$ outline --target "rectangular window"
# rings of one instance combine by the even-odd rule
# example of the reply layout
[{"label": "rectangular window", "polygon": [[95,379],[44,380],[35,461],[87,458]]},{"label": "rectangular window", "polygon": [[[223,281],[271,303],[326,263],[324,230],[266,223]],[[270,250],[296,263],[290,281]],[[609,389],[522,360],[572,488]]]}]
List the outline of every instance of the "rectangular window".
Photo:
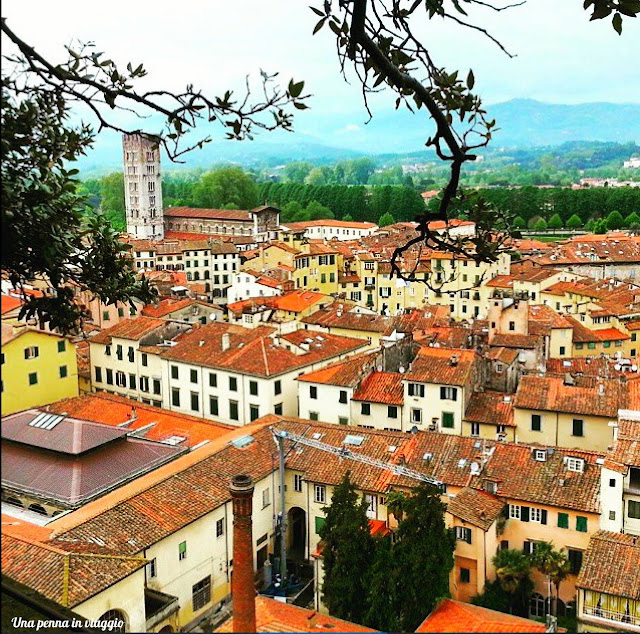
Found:
[{"label": "rectangular window", "polygon": [[219,411],[218,404],[218,398],[213,396],[210,396],[210,415],[217,416]]},{"label": "rectangular window", "polygon": [[33,372],[35,373],[29,373],[28,377],[29,381],[29,385],[36,385],[38,382],[37,373]]},{"label": "rectangular window", "polygon": [[121,371],[117,371],[116,374],[116,386],[121,387],[126,387],[127,383],[127,381],[125,373]]},{"label": "rectangular window", "polygon": [[319,419],[319,413],[310,411],[309,414],[309,419],[311,420],[318,421]]},{"label": "rectangular window", "polygon": [[521,507],[522,506],[518,505],[509,504],[509,518],[512,519],[521,519]]},{"label": "rectangular window", "polygon": [[411,417],[411,421],[414,423],[421,423],[422,421],[422,409],[412,408]]},{"label": "rectangular window", "polygon": [[66,378],[68,375],[68,370],[66,365],[64,365],[59,367],[59,375],[61,379],[64,378]]},{"label": "rectangular window", "polygon": [[567,513],[564,513],[560,512],[559,514],[558,512],[558,517],[557,526],[560,528],[568,529],[569,527],[569,517]]},{"label": "rectangular window", "polygon": [[480,423],[476,422],[472,422],[471,425],[471,436],[476,437],[480,436]]},{"label": "rectangular window", "polygon": [[302,488],[303,476],[300,474],[294,474],[294,491],[298,492],[302,492]]},{"label": "rectangular window", "polygon": [[640,502],[629,499],[627,509],[627,516],[631,519],[640,519]]},{"label": "rectangular window", "polygon": [[316,503],[320,503],[324,504],[326,501],[326,487],[323,485],[315,485],[314,490],[314,499]]},{"label": "rectangular window", "polygon": [[149,578],[153,578],[157,577],[157,560],[158,559],[154,558],[147,564],[146,568],[147,570],[147,574]]},{"label": "rectangular window", "polygon": [[540,523],[546,525],[547,523],[547,512],[545,509],[533,508],[533,506],[530,510],[530,521],[533,522]]},{"label": "rectangular window", "polygon": [[105,355],[107,356],[111,356],[111,347],[110,345],[106,345],[105,348]]},{"label": "rectangular window", "polygon": [[103,320],[107,321],[108,320],[110,319],[108,311],[103,311]]},{"label": "rectangular window", "polygon": [[222,518],[216,521],[216,537],[220,537],[225,534],[224,533],[224,518]]},{"label": "rectangular window", "polygon": [[326,523],[326,518],[322,517],[315,517],[315,532],[318,536],[320,533],[320,531]]},{"label": "rectangular window", "polygon": [[[148,377],[144,377],[140,376],[140,390],[144,392],[149,392],[149,381]],[[136,374],[129,374],[129,388],[133,390],[136,389]]]},{"label": "rectangular window", "polygon": [[361,406],[361,415],[365,416],[369,416],[371,413],[371,408],[370,403],[362,403]]},{"label": "rectangular window", "polygon": [[199,610],[206,606],[211,600],[211,577],[209,576],[192,586],[192,598],[193,610],[194,612]]},{"label": "rectangular window", "polygon": [[190,372],[190,382],[193,383],[197,383],[198,381],[197,370],[193,369],[191,369]]},{"label": "rectangular window", "polygon": [[310,393],[309,391],[310,399],[316,400],[317,398],[317,387],[315,386],[310,386]]},{"label": "rectangular window", "polygon": [[238,402],[236,401],[229,401],[229,415],[231,420],[236,420],[236,422],[239,418],[238,411]]},{"label": "rectangular window", "polygon": [[179,370],[178,366],[171,366],[171,378],[174,379],[178,379],[179,377]]},{"label": "rectangular window", "polygon": [[101,383],[102,381],[102,370],[101,368],[96,366],[95,369],[95,381]]},{"label": "rectangular window", "polygon": [[254,396],[258,396],[258,385],[257,381],[250,381],[249,384],[249,389],[250,395]]},{"label": "rectangular window", "polygon": [[408,396],[414,396],[425,397],[425,384],[408,383]]},{"label": "rectangular window", "polygon": [[232,391],[237,391],[237,378],[235,377],[229,377],[229,390]]},{"label": "rectangular window", "polygon": [[453,428],[454,426],[454,414],[449,412],[443,412],[442,415],[442,427],[445,428]]},{"label": "rectangular window", "polygon": [[259,406],[255,405],[250,405],[250,420],[253,421],[259,418]]},{"label": "rectangular window", "polygon": [[176,407],[180,407],[180,389],[178,388],[172,388],[172,405]]},{"label": "rectangular window", "polygon": [[117,344],[116,349],[116,355],[118,359],[118,360],[122,361],[123,359],[123,346],[119,344]]},{"label": "rectangular window", "polygon": [[572,428],[572,435],[578,437],[582,437],[584,434],[584,424],[583,420],[579,419],[573,419]]},{"label": "rectangular window", "polygon": [[466,568],[460,568],[460,583],[470,583],[470,570]]},{"label": "rectangular window", "polygon": [[134,348],[132,347],[128,347],[128,361],[132,363],[134,362],[135,355]]},{"label": "rectangular window", "polygon": [[113,373],[112,369],[107,368],[106,371],[106,383],[109,385],[113,385]]},{"label": "rectangular window", "polygon": [[214,388],[217,387],[217,375],[214,373],[209,373],[209,386]]},{"label": "rectangular window", "polygon": [[567,556],[571,566],[570,571],[571,574],[578,575],[580,571],[582,565],[583,557],[583,551],[571,549],[568,549]]},{"label": "rectangular window", "polygon": [[263,490],[262,495],[262,508],[265,508],[270,505],[270,490],[271,489],[267,488]]},{"label": "rectangular window", "polygon": [[448,400],[457,401],[457,388],[452,387],[448,387],[440,386],[440,396],[441,400]]},{"label": "rectangular window", "polygon": [[120,307],[118,309],[118,315],[120,318],[124,317],[124,308]]},{"label": "rectangular window", "polygon": [[195,392],[191,392],[190,396],[191,410],[197,412],[199,409],[199,394]]},{"label": "rectangular window", "polygon": [[531,417],[531,430],[534,431],[541,431],[541,416],[538,414],[532,414]]},{"label": "rectangular window", "polygon": [[398,410],[397,406],[388,406],[388,418],[395,419],[397,419],[398,415]]},{"label": "rectangular window", "polygon": [[179,544],[179,560],[185,560],[187,556],[187,545],[186,541],[184,541]]},{"label": "rectangular window", "polygon": [[278,380],[274,382],[274,391],[275,395],[277,395],[281,394],[282,391],[281,380]]},{"label": "rectangular window", "polygon": [[341,404],[345,404],[348,402],[347,397],[347,393],[345,390],[341,390],[339,394],[339,401]]},{"label": "rectangular window", "polygon": [[29,359],[37,358],[39,355],[39,348],[36,346],[30,346],[32,347],[25,348],[24,351],[24,358],[28,360]]},{"label": "rectangular window", "polygon": [[153,382],[153,393],[156,394],[160,394],[161,392],[161,383],[160,379],[155,379],[154,377]]},{"label": "rectangular window", "polygon": [[282,415],[283,413],[283,404],[281,403],[279,403],[274,405],[274,414],[278,415]]},{"label": "rectangular window", "polygon": [[472,542],[472,533],[471,528],[459,526],[455,526],[455,536],[457,540],[463,541],[469,544],[473,543]]},{"label": "rectangular window", "polygon": [[57,342],[57,349],[58,353],[64,352],[66,348],[66,342],[63,340]]},{"label": "rectangular window", "polygon": [[141,358],[141,364],[143,367],[147,367],[148,363],[148,357],[147,353],[142,353]]},{"label": "rectangular window", "polygon": [[587,532],[587,518],[582,516],[577,516],[576,519],[576,531],[581,532]]},{"label": "rectangular window", "polygon": [[348,418],[343,417],[339,417],[338,422],[341,425],[348,425]]}]

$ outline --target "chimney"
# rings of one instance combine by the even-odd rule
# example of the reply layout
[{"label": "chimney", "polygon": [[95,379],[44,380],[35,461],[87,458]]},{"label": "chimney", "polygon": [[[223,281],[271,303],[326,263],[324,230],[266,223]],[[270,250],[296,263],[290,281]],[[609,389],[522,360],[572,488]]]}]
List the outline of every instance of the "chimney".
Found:
[{"label": "chimney", "polygon": [[225,332],[222,336],[222,352],[227,351],[230,347],[230,334]]},{"label": "chimney", "polygon": [[253,561],[252,530],[252,502],[254,485],[251,477],[246,475],[233,476],[229,490],[232,497],[233,513],[233,564],[232,587],[233,617],[233,632],[256,632],[255,593],[255,587]]},{"label": "chimney", "polygon": [[450,360],[450,364],[453,368],[454,367],[458,365],[458,356],[455,354],[451,356]]}]

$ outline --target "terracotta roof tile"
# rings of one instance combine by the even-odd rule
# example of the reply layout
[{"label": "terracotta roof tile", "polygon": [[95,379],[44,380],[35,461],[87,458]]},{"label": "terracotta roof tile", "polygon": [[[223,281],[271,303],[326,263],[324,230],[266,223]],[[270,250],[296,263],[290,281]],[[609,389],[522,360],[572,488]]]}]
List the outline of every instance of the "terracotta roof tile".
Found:
[{"label": "terracotta roof tile", "polygon": [[250,222],[252,220],[250,212],[245,210],[226,210],[183,207],[170,207],[163,212],[166,217],[177,217],[200,218]]},{"label": "terracotta roof tile", "polygon": [[513,395],[488,390],[483,392],[477,392],[472,395],[466,409],[464,417],[466,421],[510,426],[514,426]]},{"label": "terracotta roof tile", "polygon": [[139,340],[146,335],[151,333],[158,328],[166,325],[166,320],[141,316],[122,320],[117,324],[109,328],[103,330],[92,338],[90,342],[105,344],[110,344],[113,338],[119,338],[131,340]]},{"label": "terracotta roof tile", "polygon": [[513,334],[508,334],[495,334],[489,343],[493,347],[502,347],[516,349],[535,349],[539,342],[539,337],[535,335]]},{"label": "terracotta roof tile", "polygon": [[403,386],[402,381],[404,377],[402,374],[398,373],[374,371],[366,377],[355,391],[352,397],[352,401],[362,401],[399,406],[403,405]]},{"label": "terracotta roof tile", "polygon": [[0,296],[1,308],[1,314],[4,315],[9,312],[21,306],[22,304],[22,300],[13,296],[3,294]]},{"label": "terracotta roof tile", "polygon": [[501,514],[505,506],[505,500],[499,498],[483,490],[466,487],[457,493],[456,496],[447,503],[447,512],[462,520],[487,531],[493,523]]},{"label": "terracotta roof tile", "polygon": [[474,351],[461,349],[450,349],[431,347],[424,347],[419,350],[408,371],[405,375],[405,380],[436,384],[464,386],[470,383],[474,367],[479,363],[479,357]]},{"label": "terracotta roof tile", "polygon": [[375,353],[367,353],[352,357],[344,361],[328,365],[318,370],[301,375],[296,379],[300,381],[314,383],[347,387],[355,387],[362,377],[375,362]]}]

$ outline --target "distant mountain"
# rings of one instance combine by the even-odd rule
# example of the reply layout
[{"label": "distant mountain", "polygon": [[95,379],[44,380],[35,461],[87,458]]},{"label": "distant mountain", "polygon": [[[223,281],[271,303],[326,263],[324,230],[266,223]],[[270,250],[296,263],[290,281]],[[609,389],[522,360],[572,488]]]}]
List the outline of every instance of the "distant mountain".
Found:
[{"label": "distant mountain", "polygon": [[[235,142],[220,140],[219,129],[211,131],[215,141],[183,157],[188,167],[206,167],[226,161],[249,167],[272,167],[296,160],[306,160],[320,165],[360,156],[425,153],[424,141],[433,133],[433,124],[422,110],[415,114],[401,110],[375,112],[370,123],[362,110],[354,114],[310,112],[304,121],[304,132],[287,133],[280,131],[262,134],[253,141]],[[597,103],[573,105],[549,104],[527,99],[515,99],[487,107],[489,117],[496,119],[498,129],[491,144],[492,148],[526,148],[559,146],[568,142],[591,141],[624,143],[640,141],[640,104]],[[83,176],[121,168],[121,141],[118,134],[105,132],[97,140],[95,148],[78,164]],[[207,128],[198,130],[198,136],[206,136]]]}]

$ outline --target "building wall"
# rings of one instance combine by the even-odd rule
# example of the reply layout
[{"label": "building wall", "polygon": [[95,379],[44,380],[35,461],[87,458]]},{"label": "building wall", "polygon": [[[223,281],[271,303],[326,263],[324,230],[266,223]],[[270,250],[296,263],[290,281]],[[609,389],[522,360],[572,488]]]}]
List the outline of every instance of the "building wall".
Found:
[{"label": "building wall", "polygon": [[[353,388],[322,384],[312,383],[305,381],[298,381],[299,417],[309,419],[313,413],[317,414],[320,421],[339,424],[341,418],[352,424],[350,404],[353,393]],[[340,395],[342,391],[347,393],[346,403],[340,403]],[[311,386],[316,388],[317,399],[311,398]]]},{"label": "building wall", "polygon": [[363,404],[366,402],[358,401],[351,402],[351,425],[355,425],[360,427],[394,431],[406,431],[411,428],[403,425],[404,417],[403,407],[399,405],[395,406],[397,415],[395,418],[389,416],[389,405],[369,402],[370,414],[366,416],[363,412]]},{"label": "building wall", "polygon": [[240,272],[233,275],[231,279],[231,285],[228,290],[227,294],[229,303],[256,297],[269,297],[283,294],[282,290],[261,284],[257,283],[255,276],[245,272]]},{"label": "building wall", "polygon": [[[403,381],[404,389],[403,428],[409,430],[415,425],[420,430],[428,430],[433,423],[433,419],[438,419],[435,422],[438,432],[460,435],[462,431],[462,422],[464,415],[466,399],[465,388],[454,386],[457,390],[457,397],[455,401],[440,398],[440,385],[434,384],[425,384],[425,397],[415,396],[409,396],[408,387],[410,380]],[[443,416],[445,412],[454,414],[454,426],[450,428],[442,427]],[[413,409],[419,409],[422,413],[422,420],[421,424],[413,422]]]},{"label": "building wall", "polygon": [[[53,333],[46,333],[30,330],[2,346],[2,393],[1,406],[2,416],[26,409],[39,407],[62,399],[75,397],[79,395],[77,363],[75,346],[71,341]],[[25,359],[25,350],[32,347],[38,347],[38,357]],[[36,375],[37,384],[29,384],[32,373]],[[64,351],[58,352],[58,343],[64,343]],[[61,377],[61,368],[66,366],[66,376]]]}]

